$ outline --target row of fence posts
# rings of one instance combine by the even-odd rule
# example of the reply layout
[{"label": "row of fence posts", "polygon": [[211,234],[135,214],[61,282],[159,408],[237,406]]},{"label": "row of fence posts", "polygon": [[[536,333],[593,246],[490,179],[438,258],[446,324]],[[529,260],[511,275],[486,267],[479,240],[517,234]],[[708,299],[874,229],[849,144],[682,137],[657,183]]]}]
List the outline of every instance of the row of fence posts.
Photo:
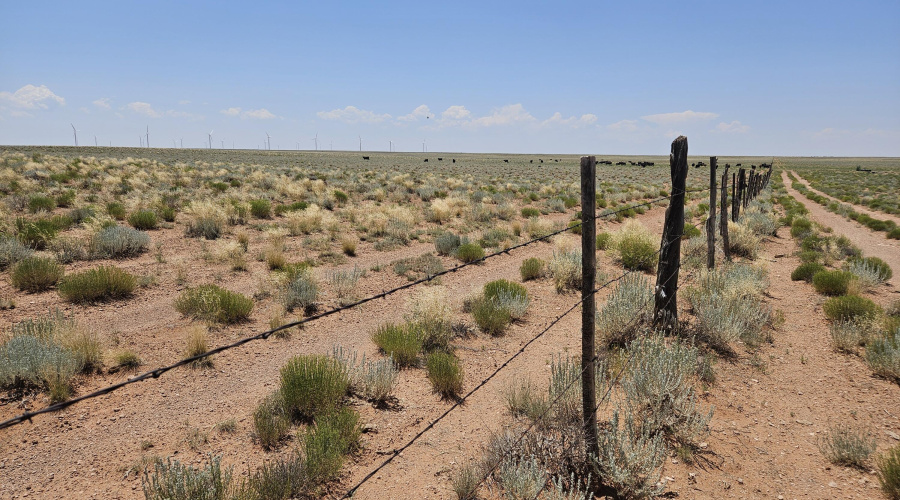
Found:
[{"label": "row of fence posts", "polygon": [[[599,456],[598,428],[596,411],[595,372],[596,362],[595,333],[596,303],[594,288],[596,272],[596,158],[592,156],[581,157],[580,170],[581,181],[582,253],[582,383],[583,417],[586,453]],[[660,247],[654,298],[654,326],[666,331],[673,331],[678,325],[677,295],[681,250],[680,243],[683,235],[686,182],[688,171],[688,142],[686,137],[680,136],[672,142],[670,157],[671,195],[666,212]],[[718,157],[710,157],[710,183],[709,214],[706,224],[708,252],[707,267],[712,270],[715,266],[716,214],[717,195],[719,194],[719,230],[726,259],[730,260],[728,229],[728,164],[721,175],[721,188],[717,187]],[[732,173],[731,220],[737,222],[741,210],[767,186],[772,172],[772,164],[765,172],[740,168],[737,174]],[[594,488],[601,487],[598,477]]]}]

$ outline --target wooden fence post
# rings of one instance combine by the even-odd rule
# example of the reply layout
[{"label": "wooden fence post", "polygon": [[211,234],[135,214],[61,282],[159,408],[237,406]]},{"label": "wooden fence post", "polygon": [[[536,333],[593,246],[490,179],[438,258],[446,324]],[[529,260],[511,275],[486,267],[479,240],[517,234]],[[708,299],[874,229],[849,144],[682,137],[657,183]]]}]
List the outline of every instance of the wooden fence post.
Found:
[{"label": "wooden fence post", "polygon": [[737,223],[737,215],[738,211],[737,207],[738,195],[737,190],[736,173],[732,173],[732,184],[731,213],[732,221]]},{"label": "wooden fence post", "polygon": [[728,172],[729,166],[726,164],[725,170],[722,176],[721,211],[720,230],[722,238],[723,249],[726,259],[730,261],[731,259],[729,243],[728,224]]},{"label": "wooden fence post", "polygon": [[670,157],[670,171],[672,187],[672,193],[669,206],[666,212],[661,244],[655,291],[654,325],[670,330],[677,328],[678,317],[677,310],[677,293],[680,264],[680,243],[683,235],[685,187],[688,170],[687,156],[688,152],[688,142],[686,136],[680,136],[672,142]]},{"label": "wooden fence post", "polygon": [[594,156],[581,157],[580,171],[581,177],[581,203],[582,271],[582,384],[583,418],[586,453],[590,455],[599,456],[599,446],[596,410],[595,365],[595,324],[596,306],[594,290],[596,271],[596,160]]},{"label": "wooden fence post", "polygon": [[709,159],[710,173],[710,193],[709,212],[707,222],[707,239],[708,253],[707,266],[709,270],[715,268],[715,237],[716,215],[716,200],[717,196],[716,181],[717,157],[713,156]]}]

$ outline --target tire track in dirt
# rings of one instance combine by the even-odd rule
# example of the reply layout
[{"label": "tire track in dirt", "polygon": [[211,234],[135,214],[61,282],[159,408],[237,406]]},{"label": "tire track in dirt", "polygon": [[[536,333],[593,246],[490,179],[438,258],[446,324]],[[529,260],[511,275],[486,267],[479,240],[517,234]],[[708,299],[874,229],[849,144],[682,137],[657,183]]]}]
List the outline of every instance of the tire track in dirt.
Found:
[{"label": "tire track in dirt", "polygon": [[832,228],[837,234],[846,236],[857,246],[862,250],[864,255],[877,257],[887,262],[894,271],[894,275],[889,282],[895,289],[900,285],[900,240],[890,240],[885,238],[882,233],[877,233],[858,223],[828,211],[822,206],[810,200],[795,190],[790,185],[790,180],[786,172],[782,170],[781,175],[787,192],[809,210],[811,218],[821,224]]},{"label": "tire track in dirt", "polygon": [[850,206],[857,212],[868,215],[874,218],[885,220],[891,220],[900,226],[900,217],[890,214],[871,209],[867,207],[843,201],[832,196],[824,192],[815,189],[808,181],[792,170],[791,172],[798,180],[802,184],[811,191],[832,201]]},{"label": "tire track in dirt", "polygon": [[773,343],[762,345],[756,358],[739,346],[736,359],[720,359],[715,368],[718,380],[704,399],[716,408],[710,425],[709,449],[717,455],[710,458],[721,467],[703,467],[701,463],[672,465],[669,459],[664,474],[674,478],[668,487],[686,498],[836,498],[881,498],[876,477],[868,472],[830,464],[818,450],[817,441],[832,424],[845,423],[871,428],[876,434],[880,453],[896,443],[886,432],[900,433],[900,414],[895,407],[900,395],[899,385],[875,377],[860,357],[838,354],[831,349],[828,325],[821,308],[824,299],[808,283],[790,281],[790,273],[800,262],[794,254],[798,246],[790,237],[788,228],[780,228],[777,236],[768,242],[758,261],[768,267],[770,285],[768,292],[770,305],[784,314],[785,324],[773,333]]}]

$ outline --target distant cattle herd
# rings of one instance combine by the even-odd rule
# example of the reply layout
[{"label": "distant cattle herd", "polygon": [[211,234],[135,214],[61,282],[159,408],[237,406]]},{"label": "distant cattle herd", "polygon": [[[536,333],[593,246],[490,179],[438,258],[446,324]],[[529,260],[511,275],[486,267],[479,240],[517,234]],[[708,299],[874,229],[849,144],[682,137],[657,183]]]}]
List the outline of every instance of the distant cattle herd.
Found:
[{"label": "distant cattle herd", "polygon": [[[626,165],[643,167],[654,166],[656,162],[650,161],[618,161],[614,163],[610,160],[601,159],[597,160],[597,164],[604,165],[626,166]],[[708,162],[700,161],[699,162],[691,163],[691,167],[698,168],[704,166],[708,166]],[[758,167],[761,168],[770,168],[772,164],[762,163]],[[864,169],[857,167],[857,171],[871,172],[870,170]],[[363,160],[369,160],[371,156],[362,156]],[[437,161],[443,161],[444,157],[437,157]],[[509,163],[510,159],[501,159],[505,163]],[[735,167],[741,167],[742,163],[736,163]],[[429,158],[425,158],[422,162],[429,162]],[[751,165],[751,169],[756,169],[757,165]],[[452,163],[457,163],[455,158],[451,159]],[[539,163],[543,164],[544,160],[539,158]],[[560,159],[553,159],[551,160],[558,163]],[[730,168],[731,164],[726,164],[725,167]],[[533,159],[528,161],[533,165]]]}]

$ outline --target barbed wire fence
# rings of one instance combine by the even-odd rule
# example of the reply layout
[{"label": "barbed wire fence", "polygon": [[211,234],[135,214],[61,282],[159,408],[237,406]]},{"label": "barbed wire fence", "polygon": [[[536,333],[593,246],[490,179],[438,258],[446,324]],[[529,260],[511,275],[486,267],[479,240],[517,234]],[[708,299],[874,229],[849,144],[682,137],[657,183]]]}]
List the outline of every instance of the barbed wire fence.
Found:
[{"label": "barbed wire fence", "polygon": [[[185,358],[171,364],[155,368],[119,383],[111,385],[72,399],[54,404],[38,410],[26,412],[1,422],[0,426],[1,430],[29,421],[39,415],[58,412],[81,402],[109,394],[130,385],[150,379],[155,379],[174,369],[192,364],[215,355],[255,341],[265,340],[277,332],[297,327],[369,303],[434,280],[438,278],[484,262],[503,255],[507,255],[512,251],[538,243],[547,241],[554,236],[567,232],[581,226],[582,222],[577,223],[528,240],[510,247],[491,253],[470,262],[465,262],[455,266],[368,297],[291,322],[210,350],[204,353]],[[613,210],[606,211],[596,216],[595,220],[605,219],[644,206],[649,206],[670,199],[671,195]],[[702,193],[705,189],[694,191]]]},{"label": "barbed wire fence", "polygon": [[[685,195],[717,190],[715,183],[715,168],[711,169],[712,182],[708,188],[686,190],[683,177],[680,186],[676,186],[675,170],[673,166],[673,188],[670,194],[647,201],[595,214],[595,199],[590,200],[590,212],[585,214],[587,199],[582,200],[582,219],[561,229],[542,234],[507,248],[486,255],[478,259],[463,263],[380,293],[291,322],[210,350],[146,372],[126,380],[75,398],[32,411],[28,411],[0,423],[0,431],[30,421],[37,416],[61,411],[81,402],[109,394],[128,386],[159,377],[170,371],[255,341],[263,340],[280,331],[300,326],[389,296],[472,266],[549,239],[562,233],[569,232],[586,224],[618,215],[628,211],[668,201],[669,207],[666,212],[666,227],[678,229],[664,232],[663,240],[653,256],[657,257],[670,250],[670,246],[677,243],[676,248],[680,248],[683,228],[688,225],[700,230],[697,225],[684,221],[683,214],[678,221],[670,221],[670,211],[675,200],[680,200],[682,215]],[[581,298],[552,320],[539,332],[528,340],[513,354],[469,391],[397,449],[344,494],[341,498],[350,498],[380,471],[481,389],[505,369],[530,346],[586,301],[595,299],[596,294],[639,271],[633,268],[591,289],[583,288]],[[532,421],[519,436],[517,444],[547,415],[572,386],[584,376],[586,370],[594,370],[601,357],[593,352],[589,360],[582,358],[583,364],[579,377],[573,377],[563,391],[551,402],[540,416]],[[681,266],[679,249],[676,262],[665,277],[661,277],[662,266],[658,272],[656,290],[675,284],[673,290],[678,290],[678,271]],[[626,371],[633,356],[631,352],[592,412],[586,412],[584,417],[597,412]],[[484,473],[477,485],[483,484],[500,465],[500,460]],[[768,182],[768,175],[749,193],[754,198]],[[702,225],[715,228],[713,211]],[[657,292],[654,297],[657,313],[660,308],[660,297]],[[642,304],[641,309],[649,307],[649,300]],[[594,166],[596,162],[593,157],[586,157]],[[727,197],[725,191],[722,203],[724,208]],[[592,173],[590,181],[596,182],[596,175]],[[582,185],[585,186],[584,172],[582,168]],[[683,152],[686,159],[686,138]],[[593,237],[593,228],[588,233]],[[633,322],[640,320],[638,315]],[[673,159],[675,146],[673,142]]]}]

